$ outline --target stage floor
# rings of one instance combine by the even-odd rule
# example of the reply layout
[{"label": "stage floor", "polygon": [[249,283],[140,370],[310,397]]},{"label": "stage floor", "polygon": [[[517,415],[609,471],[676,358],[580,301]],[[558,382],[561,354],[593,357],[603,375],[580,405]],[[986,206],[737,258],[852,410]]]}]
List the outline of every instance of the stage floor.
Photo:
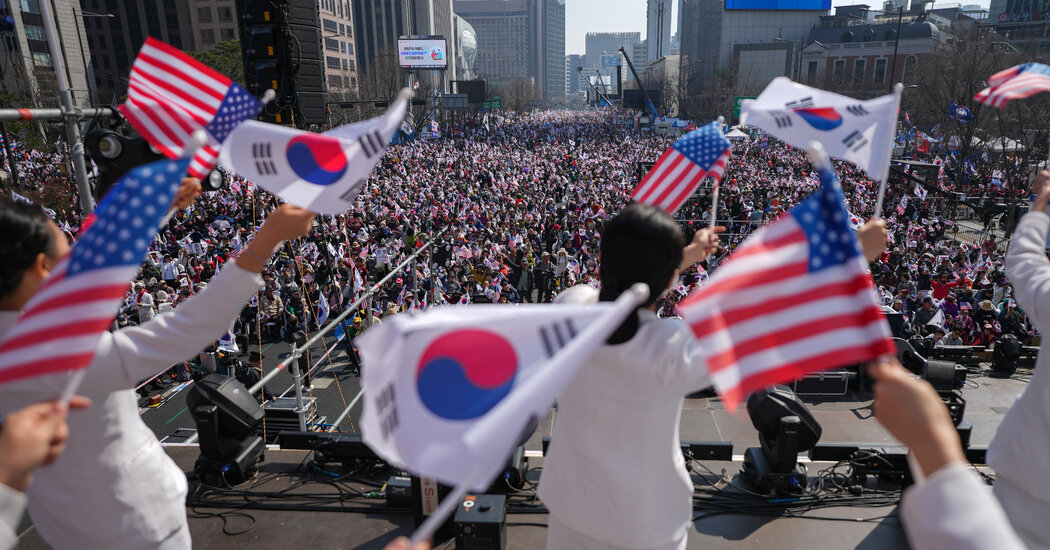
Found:
[{"label": "stage floor", "polygon": [[[817,547],[825,549],[856,548],[898,549],[907,547],[895,506],[872,508],[846,507],[817,510],[806,515],[847,520],[839,521],[734,514],[720,515],[697,521],[690,535],[689,548],[792,548]],[[223,520],[206,515],[219,509],[197,509],[189,521],[195,547],[264,550],[295,547],[380,549],[395,536],[411,534],[413,523],[412,515],[369,512],[246,510],[255,520],[254,528],[243,534],[234,536],[223,534]],[[680,428],[682,440],[733,442],[734,462],[702,462],[709,469],[736,477],[741,467],[740,457],[746,448],[757,445],[757,434],[745,413],[729,414],[717,398],[686,398]],[[871,394],[851,394],[837,399],[804,399],[824,428],[821,443],[865,442],[890,444],[895,443],[871,415]],[[1023,369],[1009,379],[970,374],[963,394],[967,402],[966,417],[973,425],[971,445],[986,446],[1011,403],[1023,389],[1032,371]],[[306,452],[270,449],[262,468],[266,490],[284,490],[305,476],[302,466]],[[545,549],[545,513],[513,514],[508,515],[508,549]],[[531,455],[529,468],[542,467],[542,438],[549,435],[556,419],[556,410],[548,414],[526,446]],[[188,415],[166,404],[145,413],[154,416],[148,423],[163,436],[160,426],[174,430]],[[335,393],[341,388],[348,401],[356,391],[357,379],[335,372],[322,374],[333,381],[321,390]],[[184,470],[190,471],[198,453],[196,447],[170,446],[168,452]],[[29,550],[49,548],[30,526],[22,534],[18,548]],[[247,517],[229,517],[228,529],[235,531],[249,526]],[[359,406],[350,417],[355,423],[344,425],[344,432],[356,423]],[[809,472],[816,472],[828,464],[812,463]],[[385,503],[381,500],[356,501],[379,506]],[[165,413],[173,422],[163,422],[159,413]],[[340,397],[330,396],[326,399],[342,401]]]}]

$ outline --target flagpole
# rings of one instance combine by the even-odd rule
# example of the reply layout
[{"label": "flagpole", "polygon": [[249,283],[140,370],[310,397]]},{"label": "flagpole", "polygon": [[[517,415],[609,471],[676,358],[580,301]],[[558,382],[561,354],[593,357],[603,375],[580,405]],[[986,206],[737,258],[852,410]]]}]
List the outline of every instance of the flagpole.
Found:
[{"label": "flagpole", "polygon": [[[892,159],[893,149],[893,143],[888,150],[888,158],[882,176],[880,180],[875,210],[872,219],[878,219],[882,217],[882,213],[885,196],[885,191],[888,179],[890,168],[890,159]],[[899,114],[900,105],[903,88],[903,84],[899,82],[894,85],[893,91],[895,98],[895,106],[892,112],[895,114],[894,122],[894,129],[896,128],[897,118]]]}]

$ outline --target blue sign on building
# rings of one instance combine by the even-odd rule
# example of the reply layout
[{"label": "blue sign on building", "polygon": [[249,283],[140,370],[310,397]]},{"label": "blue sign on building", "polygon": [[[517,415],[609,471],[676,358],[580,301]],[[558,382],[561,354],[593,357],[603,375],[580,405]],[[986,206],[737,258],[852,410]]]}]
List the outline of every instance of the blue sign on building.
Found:
[{"label": "blue sign on building", "polygon": [[831,8],[831,0],[726,0],[725,7],[728,10],[814,10],[829,11]]}]

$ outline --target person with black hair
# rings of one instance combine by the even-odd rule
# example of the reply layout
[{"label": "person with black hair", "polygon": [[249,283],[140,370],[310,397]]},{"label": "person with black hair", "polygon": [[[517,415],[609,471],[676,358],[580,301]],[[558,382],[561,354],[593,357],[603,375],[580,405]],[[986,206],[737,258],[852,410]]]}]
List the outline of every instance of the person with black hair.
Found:
[{"label": "person with black hair", "polygon": [[650,295],[646,302],[628,317],[603,346],[593,354],[559,399],[557,418],[538,493],[550,511],[547,549],[684,549],[691,520],[693,486],[679,447],[678,421],[685,395],[710,385],[708,370],[689,327],[679,319],[658,319],[653,311],[660,295],[676,281],[680,272],[718,250],[718,233],[707,228],[698,230],[687,247],[680,227],[666,212],[648,205],[632,204],[607,223],[600,242],[601,292],[586,285],[571,287],[556,298],[559,303],[589,303],[613,300],[638,281],[649,285]]},{"label": "person with black hair", "polygon": [[[192,547],[185,512],[186,476],[164,452],[151,430],[141,420],[134,388],[137,380],[147,378],[196,353],[228,329],[246,301],[262,282],[258,275],[278,243],[307,233],[314,214],[286,204],[271,213],[237,261],[229,263],[203,290],[171,312],[158,315],[146,324],[103,333],[79,391],[97,404],[69,416],[70,435],[66,451],[52,467],[39,471],[28,489],[30,515],[40,535],[56,550],[79,548],[183,550]],[[37,206],[0,201],[0,273],[0,339],[11,329],[23,307],[70,248],[65,235]],[[68,374],[64,372],[16,381],[0,386],[0,415],[36,402],[54,399],[67,384]],[[200,183],[188,178],[173,205],[184,208],[200,193]]]}]

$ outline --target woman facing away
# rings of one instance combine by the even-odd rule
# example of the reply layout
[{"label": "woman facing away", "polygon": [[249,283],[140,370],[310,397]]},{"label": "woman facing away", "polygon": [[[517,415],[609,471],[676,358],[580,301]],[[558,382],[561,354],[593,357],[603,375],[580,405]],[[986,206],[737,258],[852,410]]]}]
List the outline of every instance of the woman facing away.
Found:
[{"label": "woman facing away", "polygon": [[[614,300],[634,283],[643,282],[652,290],[647,301],[614,332],[605,345],[594,352],[558,401],[553,434],[540,483],[539,496],[549,510],[547,549],[556,550],[600,549],[607,550],[684,550],[692,520],[693,485],[680,449],[679,422],[685,395],[710,385],[709,373],[691,329],[682,320],[658,318],[654,312],[660,293],[676,282],[679,273],[718,250],[720,228],[699,230],[686,248],[681,228],[666,212],[648,205],[632,204],[607,223],[600,242],[600,292],[584,284],[569,288],[556,299],[564,303],[589,303]],[[857,233],[866,257],[870,260],[882,254],[886,241],[885,221],[873,220],[864,225]]]},{"label": "woman facing away", "polygon": [[718,235],[706,228],[697,232],[691,244],[683,250],[684,236],[676,222],[666,212],[648,205],[631,204],[605,226],[600,245],[601,292],[586,285],[574,286],[557,297],[562,303],[589,303],[615,300],[620,293],[639,281],[652,288],[649,299],[590,358],[560,398],[552,440],[542,475],[539,496],[550,511],[547,548],[560,550],[587,549],[684,549],[691,520],[693,487],[679,444],[679,420],[684,396],[709,384],[708,372],[689,327],[678,319],[658,319],[653,310],[661,292],[675,281],[679,272],[718,249]]},{"label": "woman facing away", "polygon": [[[165,452],[138,414],[135,383],[193,355],[226,331],[249,297],[263,284],[259,274],[273,250],[283,241],[307,233],[314,214],[286,204],[270,214],[242,255],[224,267],[204,290],[181,304],[173,311],[157,315],[142,325],[103,334],[79,392],[95,402],[89,409],[73,412],[68,419],[70,434],[65,452],[52,466],[39,470],[27,490],[30,515],[41,536],[56,549],[88,548],[181,550],[192,547],[185,513],[186,477]],[[24,306],[70,247],[62,231],[36,206],[0,201],[0,273],[0,339],[10,330]],[[0,385],[0,415],[58,396],[69,378],[65,372]],[[186,183],[175,205],[186,207],[200,191],[199,185],[185,193]]]}]

